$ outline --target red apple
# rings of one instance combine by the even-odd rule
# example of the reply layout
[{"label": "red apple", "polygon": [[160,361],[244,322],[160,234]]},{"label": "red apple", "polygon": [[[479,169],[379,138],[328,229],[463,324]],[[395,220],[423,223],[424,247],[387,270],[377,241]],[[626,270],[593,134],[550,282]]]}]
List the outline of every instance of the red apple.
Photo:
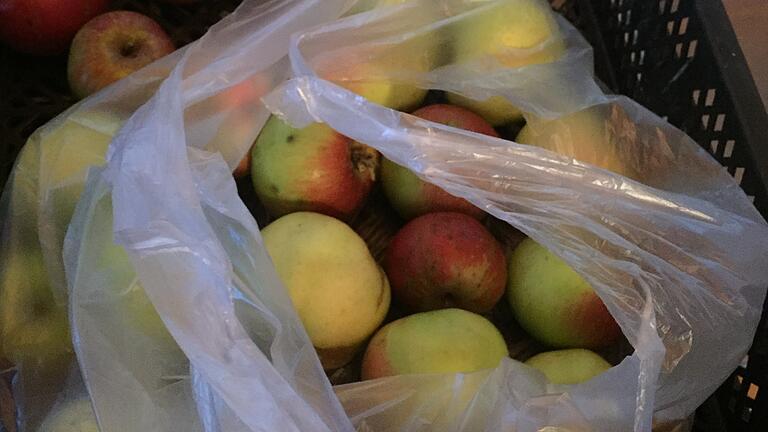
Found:
[{"label": "red apple", "polygon": [[107,9],[109,0],[0,0],[0,40],[16,50],[27,53],[41,55],[51,55],[65,52],[76,32],[89,20]]},{"label": "red apple", "polygon": [[276,217],[299,211],[313,211],[349,221],[362,206],[373,185],[379,158],[378,152],[371,148],[353,141],[322,123],[314,123],[300,129],[295,129],[274,116],[269,119],[259,135],[252,149],[251,175],[256,193],[270,214]]},{"label": "red apple", "polygon": [[487,312],[495,305],[504,293],[507,275],[506,262],[502,247],[480,222],[466,214],[453,212],[428,213],[414,219],[407,224],[394,236],[385,254],[384,267],[390,282],[393,294],[401,303],[414,310],[424,311],[450,307],[456,307],[479,313]]},{"label": "red apple", "polygon": [[528,238],[521,242],[508,257],[508,275],[507,300],[518,323],[537,340],[549,346],[560,348],[585,348],[594,349],[612,344],[621,334],[621,330],[603,302],[588,282],[564,261],[540,244]]},{"label": "red apple", "polygon": [[[245,138],[253,133],[254,120],[262,106],[261,98],[272,89],[272,76],[268,74],[257,74],[223,91],[212,98],[214,110],[226,113],[226,117],[218,128],[216,135],[211,139],[211,146],[218,148],[224,148],[234,141],[239,142],[252,138]],[[250,174],[251,154],[249,150],[243,157],[233,172],[234,177],[239,178],[244,177]],[[206,116],[210,114],[211,108],[207,105],[203,108]]]},{"label": "red apple", "polygon": [[[384,158],[381,174],[383,189],[389,201],[401,216],[407,220],[426,213],[442,211],[454,211],[464,213],[479,219],[486,215],[483,211],[462,198],[451,195],[442,189],[434,185],[423,181],[407,169]],[[498,135],[491,125],[478,115],[464,108],[445,104],[428,105],[412,113],[424,119],[462,129],[497,137]]]},{"label": "red apple", "polygon": [[85,97],[174,51],[173,42],[157,22],[148,17],[138,13],[127,11],[116,11],[101,15],[91,20],[77,32],[70,50],[68,66],[68,77],[71,89],[76,96]]},{"label": "red apple", "polygon": [[250,173],[251,163],[251,149],[246,154],[241,160],[238,165],[233,171],[233,176],[236,178],[240,178],[244,177]]}]

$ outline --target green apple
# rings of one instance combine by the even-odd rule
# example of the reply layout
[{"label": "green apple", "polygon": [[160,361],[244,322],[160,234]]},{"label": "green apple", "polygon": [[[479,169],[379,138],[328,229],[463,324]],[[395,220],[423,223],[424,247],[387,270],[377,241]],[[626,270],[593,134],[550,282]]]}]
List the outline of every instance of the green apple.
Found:
[{"label": "green apple", "polygon": [[460,309],[443,309],[434,311],[414,314],[392,322],[381,328],[371,340],[365,353],[362,365],[362,378],[366,380],[401,374],[470,372],[496,367],[504,357],[509,355],[504,339],[496,328],[486,319],[479,315]]},{"label": "green apple", "polygon": [[378,152],[367,146],[354,142],[322,123],[314,123],[300,129],[294,128],[274,116],[269,119],[259,135],[251,152],[252,156],[251,172],[253,184],[257,195],[270,214],[278,217],[294,211],[309,211],[318,212],[346,220],[351,219],[362,206],[373,185],[380,157]]},{"label": "green apple", "polygon": [[44,213],[58,224],[57,232],[65,232],[84,186],[84,181],[89,167],[104,165],[106,152],[113,137],[122,125],[122,120],[117,114],[104,111],[76,112],[51,129],[46,129],[39,135],[40,157],[40,182],[41,198],[44,204]]},{"label": "green apple", "polygon": [[[458,64],[472,62],[495,67],[494,63],[509,68],[517,68],[528,65],[552,62],[565,52],[565,45],[553,14],[544,2],[533,0],[511,0],[470,14],[453,27],[453,62]],[[484,117],[490,123],[495,126],[522,119],[522,112],[501,96],[494,96],[485,100],[473,100],[457,94],[448,93],[447,97],[451,103],[468,108]]]},{"label": "green apple", "polygon": [[541,353],[532,357],[524,363],[538,370],[544,374],[551,383],[555,384],[578,384],[589,380],[594,377],[611,368],[610,364],[597,354],[591,351],[584,349],[566,349]]},{"label": "green apple", "polygon": [[78,400],[69,401],[60,406],[55,408],[44,420],[38,432],[99,432],[99,428],[97,422],[90,400],[86,399],[76,399]]},{"label": "green apple", "polygon": [[70,337],[65,305],[57,305],[50,290],[42,257],[39,252],[31,250],[22,250],[9,253],[0,272],[0,344],[7,358],[15,363],[30,362],[45,364],[64,362],[73,352]]},{"label": "green apple", "polygon": [[[419,75],[429,71],[437,64],[440,49],[438,42],[439,38],[432,32],[416,35],[412,35],[396,42],[382,42],[357,46],[350,46],[336,54],[330,53],[318,58],[315,65],[318,75],[362,96],[371,102],[390,108],[407,112],[419,107],[428,91],[410,84],[407,76],[402,79],[396,77],[410,74]],[[422,7],[417,9],[409,9],[407,17],[399,17],[408,20],[409,27],[423,27],[434,21],[436,12],[433,8]],[[365,0],[355,6],[349,13],[352,14],[403,3],[407,0]],[[378,21],[378,26],[387,26],[383,21]],[[367,31],[363,37],[370,37]],[[372,24],[369,28],[377,28]]]},{"label": "green apple", "polygon": [[542,120],[536,119],[522,128],[515,140],[518,143],[537,146],[608,170],[642,182],[642,178],[633,168],[629,162],[635,156],[633,148],[621,148],[614,131],[614,121],[601,109],[601,107],[585,109],[553,120]]},{"label": "green apple", "polygon": [[500,126],[509,123],[521,120],[523,117],[521,111],[510,103],[507,99],[501,96],[493,96],[484,100],[476,100],[465,97],[455,93],[447,93],[446,96],[449,102],[455,105],[464,107],[478,114],[493,126]]},{"label": "green apple", "polygon": [[[464,199],[450,194],[437,186],[422,180],[409,170],[385,158],[382,163],[381,176],[382,187],[389,202],[403,218],[409,219],[432,212],[461,212],[478,219],[485,217],[485,212]],[[417,109],[412,114],[418,117],[438,123],[498,138],[497,132],[481,117],[471,111],[461,107],[444,104],[434,104]]]},{"label": "green apple", "polygon": [[593,348],[605,346],[615,341],[621,332],[616,322],[600,298],[586,280],[561,259],[539,244],[529,238],[522,241],[508,257],[508,273],[507,298],[516,319],[525,330],[542,343],[559,348]]},{"label": "green apple", "polygon": [[175,341],[168,331],[166,327],[136,276],[127,254],[122,246],[112,243],[111,235],[99,248],[100,258],[96,262],[95,268],[109,271],[112,275],[106,280],[111,284],[104,289],[111,290],[115,305],[115,310],[122,319],[124,325],[165,346],[176,346]]},{"label": "green apple", "polygon": [[[346,69],[346,73],[340,78],[334,75],[321,76],[326,79],[333,81],[345,88],[365,98],[370,102],[401,111],[409,111],[417,107],[426,96],[427,90],[391,79],[377,78],[370,79],[365,77],[388,73],[395,73],[390,69],[396,66],[389,64],[383,66],[384,59],[378,62],[350,64]],[[419,71],[424,72],[428,71],[428,66],[421,66]]]},{"label": "green apple", "polygon": [[113,224],[112,201],[109,195],[100,198],[93,208],[93,213],[85,226],[82,241],[79,271],[97,273],[99,278],[89,278],[88,284],[98,283],[110,302],[115,302],[110,307],[114,317],[120,320],[120,325],[151,339],[164,347],[176,347],[175,342],[144,290],[136,275],[128,254],[123,246],[115,243],[113,236]]},{"label": "green apple", "polygon": [[365,340],[378,328],[387,313],[390,302],[390,287],[386,276],[371,255],[365,243],[349,226],[334,218],[316,213],[298,212],[281,217],[266,227],[262,233],[265,246],[302,322],[326,369],[334,369],[347,363]]}]

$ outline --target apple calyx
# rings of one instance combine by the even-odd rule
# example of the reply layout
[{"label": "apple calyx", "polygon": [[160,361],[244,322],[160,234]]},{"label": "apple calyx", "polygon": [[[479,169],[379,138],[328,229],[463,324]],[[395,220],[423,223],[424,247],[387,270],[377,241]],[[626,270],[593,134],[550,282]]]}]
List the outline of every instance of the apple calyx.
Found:
[{"label": "apple calyx", "polygon": [[380,163],[380,155],[378,151],[371,147],[353,140],[350,146],[350,158],[355,172],[360,178],[371,181],[375,181],[378,167]]}]

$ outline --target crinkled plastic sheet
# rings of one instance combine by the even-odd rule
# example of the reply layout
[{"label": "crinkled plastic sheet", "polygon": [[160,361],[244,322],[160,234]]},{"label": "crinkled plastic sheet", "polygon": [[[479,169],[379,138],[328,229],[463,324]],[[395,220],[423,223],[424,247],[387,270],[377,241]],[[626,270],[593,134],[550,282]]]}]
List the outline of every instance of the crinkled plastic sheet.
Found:
[{"label": "crinkled plastic sheet", "polygon": [[[322,371],[297,317],[280,285],[260,244],[255,221],[238,197],[231,171],[247,150],[269,114],[258,99],[283,79],[288,69],[285,59],[290,35],[300,29],[336,19],[348,6],[346,1],[275,1],[264,4],[248,1],[185,51],[173,71],[147,103],[137,109],[111,143],[108,168],[93,175],[73,223],[65,253],[70,270],[72,317],[77,356],[102,430],[306,431],[351,430],[351,426]],[[128,322],[138,313],[130,296],[138,283],[163,321],[151,329]],[[124,280],[104,281],[91,277],[99,267],[98,258],[118,253],[112,247],[124,254],[124,262],[115,266],[137,270]],[[97,225],[106,223],[114,237],[92,237]],[[313,374],[293,373],[316,368]]]},{"label": "crinkled plastic sheet", "polygon": [[178,53],[162,60],[74,106],[35,132],[19,154],[0,203],[2,226],[0,237],[0,349],[14,364],[16,371],[13,387],[13,394],[18,408],[22,431],[37,429],[49,413],[67,404],[70,399],[83,398],[84,391],[69,339],[67,316],[67,287],[62,252],[66,231],[84,184],[88,166],[104,164],[107,148],[112,137],[134,109],[144,102],[177,60]]},{"label": "crinkled plastic sheet", "polygon": [[[173,60],[179,63],[150,100],[133,114],[111,144],[108,168],[93,172],[68,237],[65,253],[71,290],[71,316],[78,355],[102,430],[165,430],[246,431],[422,431],[535,431],[554,426],[570,430],[650,430],[653,416],[661,422],[687,417],[735,367],[750,345],[765,294],[768,228],[727,172],[686,136],[626,98],[603,95],[593,80],[591,50],[572,27],[558,19],[567,49],[557,61],[511,69],[489,57],[460,65],[440,55],[423,71],[407,58],[451,46],[453,25],[520,6],[521,2],[418,1],[349,17],[294,36],[288,66],[277,46],[296,30],[331,20],[346,6],[339,2],[248,3]],[[232,108],[204,104],[246,78],[271,87],[289,65],[294,77],[266,99],[271,110],[297,125],[320,120],[347,136],[376,147],[387,157],[525,232],[567,261],[595,287],[636,351],[602,376],[576,386],[553,386],[540,374],[509,358],[494,370],[469,374],[392,377],[331,388],[263,247],[256,224],[238,196],[230,171],[248,147],[244,138],[230,151],[216,138]],[[551,149],[525,146],[432,123],[373,104],[337,85],[382,78],[455,92],[475,98],[502,95],[524,112],[534,134],[550,134]],[[612,154],[632,174],[627,178],[557,152],[579,151],[557,145],[578,134],[568,116],[596,118]],[[139,281],[174,341],[163,345],[119,323],[127,280]],[[335,85],[316,76],[317,70],[352,52],[360,62],[387,58],[399,54],[398,66],[348,78],[319,71]],[[113,245],[87,239],[107,237],[111,229],[133,266],[125,275],[107,270],[99,281],[98,260]],[[241,132],[243,137],[254,137],[267,113],[257,109],[255,126]]]},{"label": "crinkled plastic sheet", "polygon": [[[407,6],[388,17],[368,15],[309,31],[295,38],[290,54],[295,78],[269,97],[269,108],[297,126],[317,120],[356,140],[376,147],[384,156],[513,225],[566,260],[593,285],[636,350],[633,355],[611,371],[613,378],[571,387],[567,393],[591,426],[600,430],[648,429],[653,411],[660,421],[684,418],[724,380],[747,352],[759,318],[768,275],[763,267],[768,256],[761,246],[768,234],[764,221],[724,168],[687,136],[629,99],[602,94],[591,75],[592,54],[587,44],[568,23],[558,20],[568,49],[556,62],[508,69],[489,54],[467,63],[449,63],[425,73],[397,77],[420,86],[454,92],[479,100],[499,94],[523,110],[533,133],[545,138],[546,148],[535,148],[450,128],[376,106],[317,76],[330,55],[342,57],[346,51],[366,51],[368,61],[392,51],[419,56],[407,46],[427,34],[437,46],[450,43],[450,25],[483,14],[498,15],[530,2],[511,1],[506,4],[487,4],[461,15],[414,29],[403,17],[409,13]],[[494,404],[508,404],[506,413],[524,412],[542,391],[507,385]],[[380,409],[382,418],[399,396],[420,388],[407,380],[391,392],[392,398],[375,398],[358,419],[379,426],[380,417],[368,417]],[[488,430],[515,425],[524,431],[520,418],[504,422],[492,415],[472,417],[479,422],[464,430]],[[589,154],[594,145],[604,151],[592,157],[601,166],[619,165],[631,179],[571,158],[567,155]],[[338,391],[343,401],[355,399],[369,383],[348,385]],[[410,416],[401,412],[401,430],[413,430],[415,407]],[[602,136],[584,138],[583,126],[590,121]],[[488,387],[506,386],[501,379],[476,394],[493,393]],[[377,28],[386,28],[392,33],[382,34]]]},{"label": "crinkled plastic sheet", "polygon": [[[113,247],[112,237],[99,233],[95,244],[81,243],[80,233],[86,232],[94,213],[81,209],[78,217],[72,218],[90,167],[105,164],[108,144],[125,121],[151,97],[180,60],[185,60],[185,84],[194,90],[184,116],[188,129],[188,145],[214,150],[234,168],[248,150],[268,114],[258,99],[285,78],[289,70],[285,57],[291,32],[337,18],[348,5],[342,2],[245,1],[237,11],[212,28],[205,38],[168,56],[73,106],[34,133],[20,154],[0,202],[2,226],[0,268],[0,348],[13,362],[16,370],[13,395],[19,408],[19,425],[22,431],[49,430],[65,413],[89,416],[89,395],[110,395],[94,398],[102,430],[197,430],[202,426],[187,403],[194,400],[193,386],[202,392],[205,382],[195,380],[188,361],[175,343],[160,343],[152,338],[168,331],[142,328],[148,335],[125,328],[126,306],[129,312],[151,307],[124,252]],[[69,341],[67,281],[74,294],[71,319],[76,350]],[[66,259],[62,257],[67,230],[71,219],[75,228],[68,241]],[[104,187],[91,186],[92,193],[104,194]],[[88,372],[86,391],[80,367]],[[102,254],[114,260],[91,261]],[[166,112],[157,112],[158,119],[165,119]],[[210,410],[216,406],[196,401]],[[227,59],[240,58],[238,64]],[[145,155],[152,158],[154,148]],[[206,74],[197,74],[204,67]]]}]

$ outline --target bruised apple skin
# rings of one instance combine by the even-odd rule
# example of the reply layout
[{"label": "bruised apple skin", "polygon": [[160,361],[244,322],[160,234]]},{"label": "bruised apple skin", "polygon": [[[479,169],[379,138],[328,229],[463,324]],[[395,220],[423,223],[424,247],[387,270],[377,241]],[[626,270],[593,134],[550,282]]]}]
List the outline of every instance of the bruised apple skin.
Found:
[{"label": "bruised apple skin", "polygon": [[258,137],[252,150],[251,176],[256,193],[270,214],[277,217],[296,211],[309,211],[321,213],[344,220],[350,220],[362,206],[374,183],[380,156],[374,149],[353,141],[321,123],[314,123],[300,129],[293,128],[273,115],[268,121]]},{"label": "bruised apple skin", "polygon": [[541,245],[530,239],[524,239],[510,255],[508,259],[508,273],[507,298],[515,317],[522,327],[536,339],[550,346],[560,348],[599,348],[613,343],[621,333],[620,328],[600,298],[588,283],[562,260]]},{"label": "bruised apple skin", "polygon": [[389,308],[390,302],[390,287],[386,276],[372,257],[364,241],[348,226],[339,220],[321,214],[309,212],[297,212],[281,217],[266,227],[262,232],[264,244],[303,324],[326,370],[338,368],[349,362],[365,341],[381,324]]},{"label": "bruised apple skin", "polygon": [[461,309],[444,309],[414,314],[392,322],[381,328],[370,341],[363,359],[361,373],[363,380],[367,380],[396,375],[423,373],[448,373],[471,372],[486,369],[495,368],[508,353],[504,339],[492,323],[481,316]]},{"label": "bruised apple skin", "polygon": [[[410,219],[430,212],[447,211],[454,211],[465,213],[478,219],[482,218],[485,213],[464,199],[451,195],[439,187],[422,180],[408,169],[384,158],[382,162],[381,179],[383,189],[390,203],[403,218]],[[412,114],[423,119],[490,136],[498,137],[497,133],[491,125],[478,115],[464,108],[446,104],[434,104],[416,110]]]},{"label": "bruised apple skin", "polygon": [[485,227],[472,217],[459,213],[442,212],[423,215],[406,224],[393,238],[385,254],[384,265],[392,287],[393,296],[410,309],[418,311],[424,311],[450,307],[456,307],[479,313],[488,312],[504,294],[507,275],[504,252],[501,246]]}]

